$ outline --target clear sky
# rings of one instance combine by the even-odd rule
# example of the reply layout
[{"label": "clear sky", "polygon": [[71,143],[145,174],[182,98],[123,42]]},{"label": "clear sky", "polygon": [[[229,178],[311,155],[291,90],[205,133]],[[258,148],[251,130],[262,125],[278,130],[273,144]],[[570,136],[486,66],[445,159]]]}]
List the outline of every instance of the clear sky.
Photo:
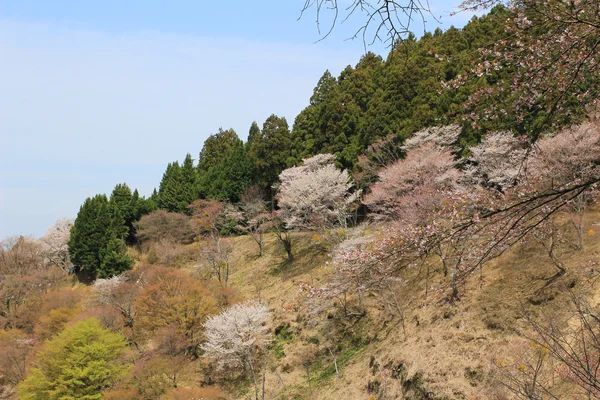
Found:
[{"label": "clear sky", "polygon": [[[188,151],[196,159],[205,139],[220,128],[233,128],[244,141],[253,120],[261,125],[270,114],[285,116],[291,125],[295,117],[306,105],[317,81],[327,68],[336,76],[345,66],[356,64],[365,50],[361,40],[345,40],[355,32],[357,20],[349,20],[321,42],[315,23],[314,11],[297,21],[305,0],[213,1],[167,0],[0,0],[0,238],[17,234],[41,236],[54,221],[64,216],[74,217],[85,198],[100,193],[110,193],[115,184],[125,182],[146,196],[158,185],[168,162],[183,159]],[[459,2],[437,0],[429,2],[438,22],[431,18],[427,25],[428,30],[452,25],[462,27],[470,15],[449,16]],[[368,49],[385,56],[385,46],[377,43]],[[418,37],[423,28],[415,25]],[[351,0],[338,0],[343,5]]]}]

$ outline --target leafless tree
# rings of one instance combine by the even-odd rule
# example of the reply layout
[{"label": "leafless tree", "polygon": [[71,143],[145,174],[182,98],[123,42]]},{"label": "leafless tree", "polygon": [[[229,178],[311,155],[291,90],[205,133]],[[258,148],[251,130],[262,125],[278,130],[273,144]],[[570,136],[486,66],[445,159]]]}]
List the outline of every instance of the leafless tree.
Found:
[{"label": "leafless tree", "polygon": [[[363,17],[362,24],[355,32],[351,39],[361,38],[365,46],[372,44],[376,41],[384,42],[392,46],[399,39],[409,34],[414,29],[414,24],[419,22],[425,27],[428,18],[435,19],[428,0],[353,0],[349,2],[343,2],[336,0],[305,0],[300,18],[311,10],[315,12],[317,28],[322,38],[326,38],[338,24],[347,21],[357,14]],[[329,19],[328,25],[325,29],[321,29],[323,19]]]},{"label": "leafless tree", "polygon": [[[532,330],[522,335],[529,343],[517,349],[515,357],[496,358],[494,362],[496,369],[496,376],[501,384],[520,399],[558,399],[571,398],[600,399],[600,316],[581,293],[569,292],[568,310],[565,314],[551,313],[543,318],[534,316],[526,312],[524,316]],[[557,383],[562,381],[570,383],[569,394],[564,393],[565,386]]]}]

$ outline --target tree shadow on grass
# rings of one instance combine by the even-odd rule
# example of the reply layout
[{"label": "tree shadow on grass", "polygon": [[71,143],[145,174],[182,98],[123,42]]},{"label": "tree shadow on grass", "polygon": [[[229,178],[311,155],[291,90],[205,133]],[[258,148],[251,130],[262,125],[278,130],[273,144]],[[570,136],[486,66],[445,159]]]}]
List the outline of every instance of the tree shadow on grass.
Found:
[{"label": "tree shadow on grass", "polygon": [[[314,244],[309,236],[299,236],[293,238],[294,261],[290,261],[285,255],[280,262],[274,265],[269,271],[269,275],[274,276],[279,276],[285,280],[293,278],[302,275],[323,264],[328,257],[328,253],[322,246]],[[284,253],[283,249],[280,250]]]}]

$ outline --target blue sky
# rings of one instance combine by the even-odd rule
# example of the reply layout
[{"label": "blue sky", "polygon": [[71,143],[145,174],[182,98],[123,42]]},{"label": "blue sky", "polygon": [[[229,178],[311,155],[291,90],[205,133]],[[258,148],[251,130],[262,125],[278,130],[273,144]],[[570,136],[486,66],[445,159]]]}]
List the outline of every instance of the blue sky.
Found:
[{"label": "blue sky", "polygon": [[[261,123],[272,113],[286,117],[291,126],[295,117],[307,104],[315,84],[326,69],[337,75],[347,64],[355,65],[364,51],[362,40],[346,41],[354,32],[358,19],[347,21],[322,42],[316,28],[314,12],[297,21],[305,0],[204,2],[189,0],[172,1],[112,0],[0,0],[0,208],[0,238],[19,234],[41,236],[54,221],[64,216],[75,217],[83,200],[98,193],[110,193],[115,184],[125,182],[147,196],[157,186],[168,162],[183,159],[188,151],[196,159],[205,139],[220,128],[234,128],[243,140],[253,120]],[[462,27],[470,15],[448,16],[456,4],[439,0],[431,2],[432,10],[443,28],[452,25]],[[385,45],[377,44],[368,49],[385,56]],[[426,27],[431,31],[440,25],[432,19]]]}]

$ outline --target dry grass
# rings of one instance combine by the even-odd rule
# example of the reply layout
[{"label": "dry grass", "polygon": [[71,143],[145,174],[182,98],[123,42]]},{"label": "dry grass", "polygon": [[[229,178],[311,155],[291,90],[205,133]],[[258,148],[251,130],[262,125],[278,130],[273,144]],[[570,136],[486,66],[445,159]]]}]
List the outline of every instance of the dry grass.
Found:
[{"label": "dry grass", "polygon": [[[493,357],[507,356],[521,340],[516,332],[528,330],[528,326],[523,317],[524,312],[540,315],[558,312],[563,309],[565,296],[560,287],[573,286],[588,293],[593,304],[600,302],[600,295],[596,283],[600,261],[600,227],[595,225],[600,219],[599,210],[593,209],[586,215],[586,242],[583,252],[564,244],[561,257],[569,269],[568,274],[544,289],[547,279],[556,271],[547,255],[535,244],[517,246],[500,258],[487,264],[464,284],[460,301],[452,305],[445,303],[439,293],[430,291],[425,297],[424,273],[412,270],[405,278],[412,282],[397,293],[406,303],[406,341],[397,319],[392,318],[379,294],[367,298],[368,312],[365,318],[344,320],[332,308],[320,315],[311,315],[305,307],[299,286],[302,281],[319,287],[327,283],[332,270],[326,263],[329,257],[322,244],[316,244],[311,233],[297,233],[293,234],[295,261],[290,263],[274,235],[266,235],[264,257],[258,257],[258,247],[249,236],[224,238],[232,248],[229,286],[238,290],[244,297],[265,300],[275,315],[274,327],[289,323],[290,336],[283,339],[276,336],[276,345],[269,358],[266,385],[268,399],[498,399],[509,398],[490,377]],[[428,285],[440,287],[446,282],[440,272],[433,271]],[[336,380],[332,353],[337,357],[340,377]],[[568,237],[574,241],[574,232],[569,232]]]}]

